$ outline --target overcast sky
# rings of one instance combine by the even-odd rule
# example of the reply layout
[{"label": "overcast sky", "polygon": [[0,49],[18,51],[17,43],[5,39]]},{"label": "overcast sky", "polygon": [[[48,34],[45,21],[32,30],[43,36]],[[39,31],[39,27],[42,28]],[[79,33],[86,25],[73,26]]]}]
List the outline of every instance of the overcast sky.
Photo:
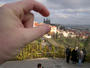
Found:
[{"label": "overcast sky", "polygon": [[[86,24],[90,24],[90,0],[36,0],[42,3],[49,9],[50,13],[50,18],[52,23],[65,24],[79,24],[83,25]],[[35,20],[39,22],[42,22],[44,17],[43,17],[37,13],[35,13]],[[16,0],[0,0],[0,3],[5,3],[13,1],[18,1]]]}]

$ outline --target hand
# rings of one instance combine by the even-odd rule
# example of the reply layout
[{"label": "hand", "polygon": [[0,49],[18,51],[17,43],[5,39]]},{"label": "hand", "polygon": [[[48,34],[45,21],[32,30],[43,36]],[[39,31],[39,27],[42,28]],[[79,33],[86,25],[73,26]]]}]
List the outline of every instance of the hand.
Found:
[{"label": "hand", "polygon": [[44,24],[41,25],[37,27],[33,27],[33,24],[34,16],[31,12],[31,10],[33,10],[40,13],[41,15],[45,16],[49,16],[49,12],[43,5],[39,3],[34,0],[25,0],[21,1],[14,3],[5,4],[4,6],[0,7],[0,63],[1,63],[10,59],[16,55],[18,51],[19,53],[20,49],[24,47],[25,45],[26,44],[42,36],[50,31],[50,27],[48,25]]}]

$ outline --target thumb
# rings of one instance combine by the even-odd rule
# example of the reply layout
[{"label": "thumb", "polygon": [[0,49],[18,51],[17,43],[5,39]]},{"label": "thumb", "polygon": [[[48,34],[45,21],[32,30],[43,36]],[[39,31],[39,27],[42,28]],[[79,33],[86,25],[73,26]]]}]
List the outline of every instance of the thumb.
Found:
[{"label": "thumb", "polygon": [[49,32],[51,28],[50,29],[49,25],[45,24],[43,24],[37,27],[31,28],[23,29],[22,33],[23,35],[23,39],[25,40],[22,40],[26,43],[28,43],[32,41],[41,37],[45,34]]}]

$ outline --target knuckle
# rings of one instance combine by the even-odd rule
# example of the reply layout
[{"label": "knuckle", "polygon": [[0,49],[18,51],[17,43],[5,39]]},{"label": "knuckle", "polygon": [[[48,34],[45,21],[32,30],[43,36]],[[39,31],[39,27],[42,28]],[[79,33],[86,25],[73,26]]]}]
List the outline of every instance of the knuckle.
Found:
[{"label": "knuckle", "polygon": [[32,13],[30,13],[30,17],[31,15],[34,19],[34,14]]}]

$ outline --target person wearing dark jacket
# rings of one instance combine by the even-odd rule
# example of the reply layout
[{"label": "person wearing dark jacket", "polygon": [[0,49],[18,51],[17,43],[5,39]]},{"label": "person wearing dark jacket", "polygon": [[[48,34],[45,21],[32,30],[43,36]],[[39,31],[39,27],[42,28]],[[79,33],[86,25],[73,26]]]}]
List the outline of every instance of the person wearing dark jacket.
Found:
[{"label": "person wearing dark jacket", "polygon": [[71,54],[71,50],[69,46],[67,49],[66,47],[66,62],[69,63]]},{"label": "person wearing dark jacket", "polygon": [[76,50],[74,48],[71,54],[72,58],[73,65],[74,64],[76,64],[78,59],[78,55]]},{"label": "person wearing dark jacket", "polygon": [[86,59],[85,60],[86,56],[87,53],[85,48],[82,49],[84,56],[82,62],[83,63],[84,63]]}]

